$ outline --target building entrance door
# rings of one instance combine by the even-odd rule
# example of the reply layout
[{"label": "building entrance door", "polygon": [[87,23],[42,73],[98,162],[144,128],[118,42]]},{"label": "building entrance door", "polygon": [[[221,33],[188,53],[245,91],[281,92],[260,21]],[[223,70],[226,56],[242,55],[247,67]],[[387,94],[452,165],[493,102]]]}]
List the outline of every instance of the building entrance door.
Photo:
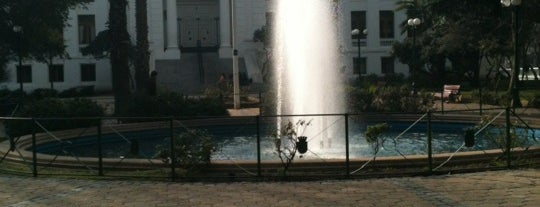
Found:
[{"label": "building entrance door", "polygon": [[215,47],[219,46],[219,13],[217,1],[202,1],[200,2],[180,2],[178,10],[179,12],[178,26],[179,30],[179,43],[181,48],[197,48],[199,43],[201,47]]}]

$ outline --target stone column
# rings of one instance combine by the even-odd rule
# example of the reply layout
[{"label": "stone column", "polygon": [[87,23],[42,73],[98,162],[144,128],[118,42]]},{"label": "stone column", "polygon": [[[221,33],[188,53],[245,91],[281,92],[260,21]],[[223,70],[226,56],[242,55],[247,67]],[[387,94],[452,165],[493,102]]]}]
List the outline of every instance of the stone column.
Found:
[{"label": "stone column", "polygon": [[231,39],[231,21],[230,6],[231,0],[219,0],[220,22],[220,45],[219,54],[220,58],[228,58],[232,57],[231,50],[232,52]]},{"label": "stone column", "polygon": [[167,22],[166,28],[167,36],[167,45],[165,51],[165,58],[168,59],[179,59],[180,57],[180,51],[178,47],[178,28],[177,17],[178,19],[177,12],[177,4],[176,0],[166,0]]}]

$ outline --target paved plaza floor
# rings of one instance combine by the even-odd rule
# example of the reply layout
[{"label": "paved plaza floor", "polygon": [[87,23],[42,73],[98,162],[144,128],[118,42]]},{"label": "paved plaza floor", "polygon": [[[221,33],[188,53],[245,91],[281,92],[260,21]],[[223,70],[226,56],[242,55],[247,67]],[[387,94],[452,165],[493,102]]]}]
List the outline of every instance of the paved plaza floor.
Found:
[{"label": "paved plaza floor", "polygon": [[353,180],[297,182],[244,182],[222,183],[180,183],[149,181],[116,181],[23,177],[0,174],[0,206],[20,207],[25,206],[151,206],[217,206],[221,207],[234,206],[285,206],[289,207],[306,206],[445,206],[538,206],[540,202],[540,169],[526,169],[522,170],[508,170],[438,176]]},{"label": "paved plaza floor", "polygon": [[[39,178],[0,174],[0,206],[20,207],[27,206],[130,206],[217,206],[221,207],[236,206],[284,206],[288,207],[311,206],[440,206],[540,206],[540,169],[521,169],[435,176],[375,179],[339,180],[300,182],[242,182],[220,183],[177,183],[161,181],[105,180],[72,179],[37,177]],[[462,110],[477,107],[470,104],[445,104],[445,110]],[[253,109],[230,111],[231,115],[242,116],[258,115],[258,110]],[[540,118],[540,109],[522,109],[519,114]],[[99,100],[111,110],[113,103],[110,98],[105,97]]]}]

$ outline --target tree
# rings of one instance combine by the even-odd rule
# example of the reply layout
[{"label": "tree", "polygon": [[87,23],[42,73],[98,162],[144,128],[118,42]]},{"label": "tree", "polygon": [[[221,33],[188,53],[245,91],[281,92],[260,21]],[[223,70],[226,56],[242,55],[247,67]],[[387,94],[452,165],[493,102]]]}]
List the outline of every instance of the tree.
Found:
[{"label": "tree", "polygon": [[426,87],[426,84],[434,83],[441,83],[445,75],[445,68],[446,56],[443,51],[438,50],[440,44],[435,37],[440,36],[436,33],[439,31],[431,29],[437,23],[436,16],[430,10],[431,4],[436,1],[422,0],[402,0],[397,2],[397,11],[405,11],[408,18],[403,21],[400,25],[402,33],[410,32],[410,28],[407,24],[407,20],[410,18],[420,18],[422,22],[416,29],[415,35],[416,41],[413,45],[412,37],[407,38],[402,42],[396,42],[393,46],[393,54],[401,62],[408,64],[415,76],[413,81],[422,87]]},{"label": "tree", "polygon": [[[512,26],[511,10],[503,8],[499,2],[490,0],[460,1],[436,0],[403,0],[398,2],[397,9],[406,10],[408,17],[419,17],[423,20],[417,42],[419,47],[412,48],[409,38],[402,42],[394,45],[394,54],[401,61],[410,65],[413,57],[411,50],[416,50],[415,54],[420,54],[419,58],[425,69],[432,69],[436,66],[435,70],[425,72],[437,73],[432,75],[436,77],[445,77],[450,71],[458,78],[465,78],[474,87],[480,87],[480,68],[496,68],[498,74],[507,70],[498,70],[507,67],[503,64],[505,59],[509,60],[513,55]],[[523,24],[520,28],[520,44],[519,53],[523,57],[527,56],[527,51],[536,39],[540,38],[537,33],[531,32],[534,24],[538,23],[540,18],[535,13],[540,6],[540,1],[536,0],[524,1],[522,6]],[[519,102],[519,91],[513,91],[514,98],[514,103]],[[452,64],[448,72],[444,66],[447,60]],[[528,61],[523,60],[519,63],[526,67]],[[437,82],[447,82],[444,80],[437,80]],[[512,71],[508,76],[516,74]],[[509,88],[513,86],[510,82]],[[485,63],[489,64],[482,67]],[[455,81],[462,81],[461,79]]]},{"label": "tree", "polygon": [[[26,59],[31,58],[40,61],[50,60],[54,57],[65,55],[65,47],[61,32],[67,23],[69,9],[77,5],[81,5],[92,0],[27,0],[23,1],[17,0],[1,0],[0,5],[0,43],[0,80],[5,80],[8,76],[5,70],[5,66],[9,61]],[[22,30],[18,32],[13,31],[15,26],[19,26]]]},{"label": "tree", "polygon": [[110,60],[112,72],[112,79],[113,91],[115,99],[115,113],[121,112],[121,107],[125,105],[131,92],[130,90],[129,77],[129,64],[128,60],[129,54],[130,37],[127,28],[127,17],[126,12],[127,0],[109,0],[110,7],[109,12],[108,26],[110,34],[111,46]]},{"label": "tree", "polygon": [[[52,69],[53,63],[54,58],[64,58],[68,56],[68,55],[65,51],[66,46],[64,44],[64,40],[63,35],[61,30],[55,29],[43,28],[43,31],[49,34],[46,39],[46,40],[37,45],[34,50],[30,51],[30,54],[36,61],[46,63],[48,67],[49,71]],[[52,89],[54,88],[53,81],[50,80],[51,88]],[[49,80],[50,78],[51,73],[49,73]]]},{"label": "tree", "polygon": [[147,10],[147,0],[136,0],[136,39],[137,45],[135,63],[135,74],[136,88],[138,92],[148,91],[147,84],[149,76],[149,52],[148,33]]},{"label": "tree", "polygon": [[307,127],[311,125],[311,121],[299,120],[295,123],[289,121],[278,130],[272,137],[275,152],[281,161],[282,167],[280,174],[282,177],[286,177],[288,172],[289,168],[294,160],[297,152],[301,152],[299,145],[300,142],[306,143],[306,147],[305,150],[307,150],[307,138],[304,136],[302,136],[305,131]]}]

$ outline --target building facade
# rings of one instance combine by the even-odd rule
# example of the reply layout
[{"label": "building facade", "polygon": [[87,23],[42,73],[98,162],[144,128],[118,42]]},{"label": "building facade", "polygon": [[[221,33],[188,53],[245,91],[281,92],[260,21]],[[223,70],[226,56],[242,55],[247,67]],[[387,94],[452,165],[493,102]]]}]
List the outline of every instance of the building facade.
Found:
[{"label": "building facade", "polygon": [[[262,82],[258,55],[262,49],[262,44],[253,40],[253,33],[267,23],[267,17],[271,17],[273,0],[150,0],[148,4],[148,17],[150,52],[150,71],[158,71],[158,82],[160,88],[188,93],[196,93],[206,86],[214,84],[222,74],[230,76],[232,68],[233,34],[240,61],[240,72],[253,82]],[[19,72],[17,61],[7,66],[12,78],[0,85],[10,89],[18,89],[21,81],[25,91],[31,91],[38,88],[53,88],[60,91],[79,86],[93,86],[96,91],[110,91],[112,86],[109,59],[99,59],[81,54],[80,49],[92,41],[99,32],[107,29],[108,0],[96,0],[90,4],[72,9],[69,13],[69,27],[65,28],[64,33],[69,59],[56,59],[52,68],[44,64],[31,61],[24,61]],[[406,18],[404,12],[395,11],[397,0],[340,0],[336,8],[339,15],[342,40],[343,72],[356,76],[370,74],[400,73],[408,74],[408,67],[395,60],[390,54],[392,43],[404,39],[399,26]],[[135,0],[129,0],[128,11],[128,30],[135,44]],[[360,34],[361,58],[357,60],[359,52],[357,37],[350,34],[353,29],[367,30],[367,35]]]}]

